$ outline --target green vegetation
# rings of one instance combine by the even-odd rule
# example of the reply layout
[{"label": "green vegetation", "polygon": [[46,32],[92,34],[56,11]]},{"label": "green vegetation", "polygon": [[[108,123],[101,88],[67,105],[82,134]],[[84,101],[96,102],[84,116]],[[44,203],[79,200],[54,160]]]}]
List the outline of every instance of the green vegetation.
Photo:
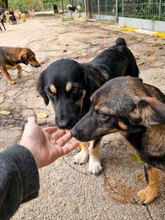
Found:
[{"label": "green vegetation", "polygon": [[55,1],[51,0],[8,0],[9,7],[16,8],[20,10],[20,11],[25,10],[33,10],[38,11],[43,9],[47,9],[51,8],[52,4]]}]

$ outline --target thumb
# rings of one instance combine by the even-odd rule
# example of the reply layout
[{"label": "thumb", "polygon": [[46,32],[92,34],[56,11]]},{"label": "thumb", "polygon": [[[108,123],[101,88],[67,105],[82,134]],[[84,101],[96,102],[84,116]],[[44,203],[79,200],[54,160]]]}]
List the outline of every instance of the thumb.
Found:
[{"label": "thumb", "polygon": [[37,123],[37,120],[35,116],[30,116],[32,117],[28,117],[27,121],[28,119],[28,123]]}]

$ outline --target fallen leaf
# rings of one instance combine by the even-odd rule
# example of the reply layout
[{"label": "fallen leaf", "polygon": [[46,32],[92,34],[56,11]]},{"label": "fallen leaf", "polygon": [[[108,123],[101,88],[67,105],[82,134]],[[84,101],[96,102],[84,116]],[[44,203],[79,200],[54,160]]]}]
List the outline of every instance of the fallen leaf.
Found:
[{"label": "fallen leaf", "polygon": [[81,151],[82,147],[81,143],[78,144],[79,151]]},{"label": "fallen leaf", "polygon": [[77,52],[73,52],[75,51],[71,52],[73,54],[77,54]]},{"label": "fallen leaf", "polygon": [[144,55],[149,56],[155,53],[154,51],[147,51],[142,54]]},{"label": "fallen leaf", "polygon": [[137,154],[133,154],[131,157],[132,161],[133,161],[138,164],[142,164],[142,162],[140,158]]},{"label": "fallen leaf", "polygon": [[64,51],[63,49],[63,52],[67,52],[66,48]]},{"label": "fallen leaf", "polygon": [[149,46],[154,47],[156,46],[156,44],[152,44]]},{"label": "fallen leaf", "polygon": [[126,41],[128,41],[132,40],[132,38],[126,38]]},{"label": "fallen leaf", "polygon": [[159,48],[160,50],[164,48],[162,47],[161,45]]},{"label": "fallen leaf", "polygon": [[39,113],[38,115],[37,113],[37,118],[43,119],[48,117],[49,116],[45,113]]},{"label": "fallen leaf", "polygon": [[140,38],[138,38],[137,41],[140,42],[143,40]]},{"label": "fallen leaf", "polygon": [[144,63],[144,61],[142,61],[137,64],[138,65],[143,65]]},{"label": "fallen leaf", "polygon": [[42,61],[41,60],[40,64],[44,64],[46,62]]},{"label": "fallen leaf", "polygon": [[0,110],[0,114],[4,115],[8,115],[12,113],[10,111]]}]

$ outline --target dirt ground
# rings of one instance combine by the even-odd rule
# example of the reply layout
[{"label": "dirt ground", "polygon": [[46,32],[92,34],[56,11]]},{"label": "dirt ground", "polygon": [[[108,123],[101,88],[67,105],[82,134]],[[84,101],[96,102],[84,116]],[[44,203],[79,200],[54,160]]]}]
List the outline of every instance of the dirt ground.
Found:
[{"label": "dirt ground", "polygon": [[[140,75],[144,82],[151,84],[160,88],[165,94],[165,40],[148,35],[122,30],[119,27],[95,22],[86,22],[82,20],[64,21],[59,17],[52,15],[37,16],[33,18],[29,18],[25,24],[12,25],[6,24],[7,32],[0,32],[0,45],[9,46],[30,47],[35,53],[38,61],[44,62],[39,69],[23,65],[22,79],[17,79],[17,73],[15,69],[10,71],[12,78],[16,81],[16,85],[9,85],[4,77],[0,75],[0,110],[6,110],[12,113],[9,115],[0,115],[0,152],[15,143],[19,143],[22,132],[28,116],[35,115],[42,112],[46,113],[50,116],[45,119],[39,119],[38,122],[43,126],[54,125],[54,114],[51,104],[46,107],[41,97],[39,97],[36,91],[36,81],[41,72],[51,63],[56,60],[63,58],[67,58],[74,59],[79,62],[88,62],[103,50],[113,45],[117,37],[125,37],[129,47],[137,59],[137,63],[143,63],[139,65]],[[59,159],[51,165],[40,170],[40,179],[41,185],[40,194],[38,198],[22,205],[12,219],[49,220],[93,220],[106,219],[117,220],[130,219],[135,220],[147,219],[161,220],[165,219],[165,176],[162,172],[160,176],[159,191],[158,196],[151,205],[145,206],[137,205],[133,203],[133,198],[137,191],[138,191],[146,186],[143,170],[143,166],[134,162],[131,157],[135,152],[130,146],[119,134],[106,136],[103,140],[100,155],[104,170],[98,178],[88,173],[88,163],[82,166],[73,164],[73,156],[77,153],[77,149],[69,155]]]}]

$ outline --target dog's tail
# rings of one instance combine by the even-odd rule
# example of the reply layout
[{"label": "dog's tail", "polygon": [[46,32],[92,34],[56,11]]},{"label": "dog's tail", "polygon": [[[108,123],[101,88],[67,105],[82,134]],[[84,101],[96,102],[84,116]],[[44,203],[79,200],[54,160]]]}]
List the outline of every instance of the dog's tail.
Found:
[{"label": "dog's tail", "polygon": [[123,46],[127,46],[126,42],[124,38],[117,38],[115,42],[116,44],[116,46],[123,45]]},{"label": "dog's tail", "polygon": [[67,5],[67,10],[71,10],[69,9],[72,8],[72,5],[70,4]]}]

